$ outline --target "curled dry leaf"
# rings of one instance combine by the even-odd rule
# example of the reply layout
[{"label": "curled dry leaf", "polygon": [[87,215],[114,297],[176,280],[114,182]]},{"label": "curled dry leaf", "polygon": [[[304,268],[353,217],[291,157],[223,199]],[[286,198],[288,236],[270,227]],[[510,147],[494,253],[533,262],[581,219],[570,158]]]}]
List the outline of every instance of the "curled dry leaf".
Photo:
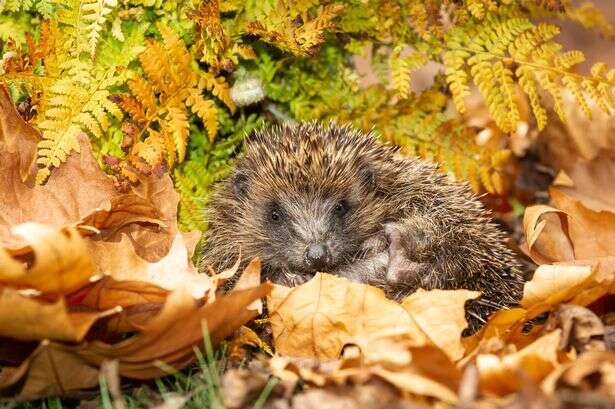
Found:
[{"label": "curled dry leaf", "polygon": [[168,295],[169,291],[152,284],[141,281],[117,281],[110,277],[105,277],[97,282],[71,295],[68,302],[78,307],[96,311],[103,311],[120,306],[121,310],[105,321],[107,333],[122,333],[140,330],[148,320],[159,313]]},{"label": "curled dry leaf", "polygon": [[546,264],[559,261],[574,260],[574,249],[569,237],[568,228],[568,216],[562,211],[546,205],[537,205],[527,208],[524,217],[523,224],[527,242],[524,248],[528,255],[538,264]]},{"label": "curled dry leaf", "polygon": [[615,262],[605,259],[590,261],[578,261],[579,265],[569,264],[541,265],[535,272],[533,278],[525,283],[523,296],[520,308],[499,311],[492,315],[485,326],[476,334],[463,341],[467,352],[478,347],[481,340],[485,341],[498,336],[505,342],[513,343],[518,346],[524,346],[535,340],[539,332],[524,333],[524,326],[528,321],[547,311],[551,310],[559,304],[568,303],[576,305],[585,306],[590,304],[606,294],[615,293]]},{"label": "curled dry leaf", "polygon": [[524,227],[527,239],[527,252],[534,261],[540,264],[574,260],[584,260],[615,256],[615,248],[610,244],[615,242],[615,189],[612,182],[615,172],[615,161],[600,157],[593,161],[575,163],[567,173],[561,173],[549,191],[554,207],[542,206],[532,206],[527,209],[524,218]]},{"label": "curled dry leaf", "polygon": [[310,384],[321,387],[328,385],[343,385],[348,383],[363,384],[378,379],[383,380],[406,395],[433,397],[453,404],[457,399],[455,391],[460,379],[460,373],[443,352],[436,347],[428,345],[417,347],[415,338],[403,329],[394,331],[387,331],[351,340],[344,350],[340,359],[327,362],[276,356],[269,361],[269,367],[274,375],[284,380],[293,381],[301,379]]},{"label": "curled dry leaf", "polygon": [[148,321],[137,336],[112,344],[95,341],[90,343],[83,348],[75,348],[74,352],[90,363],[97,365],[107,359],[118,359],[120,366],[120,374],[131,378],[144,379],[165,375],[165,372],[156,365],[156,361],[160,361],[176,369],[181,369],[194,360],[193,347],[201,345],[203,337],[202,323],[206,321],[212,342],[217,343],[230,335],[238,328],[257,315],[256,311],[250,310],[246,307],[255,300],[263,297],[270,291],[270,284],[266,283],[251,289],[238,291],[219,297],[212,303],[201,305],[188,293],[181,291],[172,292],[168,297],[160,313]]},{"label": "curled dry leaf", "polygon": [[156,262],[150,262],[139,256],[134,246],[131,245],[131,237],[122,234],[118,242],[90,238],[87,243],[89,251],[92,256],[97,274],[109,275],[118,280],[132,281],[136,280],[152,283],[168,290],[186,289],[196,298],[201,298],[210,290],[215,291],[215,286],[211,279],[205,274],[199,274],[190,261],[190,255],[183,236],[177,232],[171,247],[166,255]]},{"label": "curled dry leaf", "polygon": [[0,129],[2,133],[0,141],[0,191],[4,192],[0,202],[0,244],[15,253],[28,253],[27,243],[10,231],[13,226],[26,222],[35,222],[57,227],[80,225],[82,233],[87,235],[95,233],[100,240],[117,241],[121,235],[128,235],[138,255],[151,262],[157,261],[168,253],[177,232],[176,214],[179,197],[169,176],[158,177],[154,175],[143,179],[140,184],[124,194],[118,193],[114,187],[113,180],[102,171],[94,158],[89,140],[85,134],[78,136],[79,149],[71,154],[64,165],[54,170],[44,186],[33,186],[27,179],[31,173],[36,154],[37,131],[25,123],[14,108],[5,88],[0,88]]},{"label": "curled dry leaf", "polygon": [[65,301],[61,298],[55,302],[50,303],[23,295],[12,289],[0,289],[0,336],[13,338],[21,340],[42,340],[47,339],[78,342],[82,340],[92,325],[99,319],[103,317],[114,310],[106,312],[71,312],[67,307]]},{"label": "curled dry leaf", "polygon": [[13,227],[12,232],[27,244],[32,250],[31,256],[33,260],[30,264],[24,260],[11,256],[9,252],[4,249],[0,248],[0,285],[22,288],[34,289],[51,296],[69,293],[86,284],[93,273],[94,267],[88,253],[84,239],[79,235],[75,228],[69,228],[59,229],[35,223],[25,223]]},{"label": "curled dry leaf", "polygon": [[519,390],[522,384],[522,378],[518,375],[522,373],[533,382],[540,382],[559,365],[557,353],[561,337],[560,331],[556,330],[538,339],[519,351],[499,356],[494,354],[479,354],[476,359],[476,364],[479,371],[481,389],[486,392],[498,395],[504,395]]},{"label": "curled dry leaf", "polygon": [[[22,385],[17,397],[29,399],[41,396],[62,395],[72,391],[95,386],[98,381],[98,376],[91,376],[104,361],[114,359],[119,362],[119,372],[121,376],[139,379],[148,379],[168,374],[161,367],[161,362],[178,370],[195,361],[194,349],[203,343],[202,323],[206,322],[212,342],[216,343],[227,337],[242,325],[257,315],[256,311],[246,308],[255,300],[263,297],[270,291],[271,285],[266,283],[254,288],[237,291],[217,297],[213,303],[198,302],[188,292],[176,291],[169,294],[158,314],[149,318],[139,329],[138,333],[129,338],[113,343],[95,341],[72,345],[44,341],[19,367],[5,368],[0,376],[0,391],[17,384]],[[65,368],[56,374],[50,366],[50,361],[52,366]]]}]

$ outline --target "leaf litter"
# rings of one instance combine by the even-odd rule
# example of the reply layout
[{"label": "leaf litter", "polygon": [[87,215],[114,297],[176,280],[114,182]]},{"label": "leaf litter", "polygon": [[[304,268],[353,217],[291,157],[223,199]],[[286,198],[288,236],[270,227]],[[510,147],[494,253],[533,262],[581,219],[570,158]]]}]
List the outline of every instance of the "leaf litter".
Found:
[{"label": "leaf litter", "polygon": [[[149,175],[128,192],[116,192],[112,179],[99,170],[87,138],[80,138],[80,153],[72,153],[65,165],[54,170],[45,186],[33,186],[35,144],[40,135],[20,119],[4,87],[0,87],[0,149],[1,191],[11,193],[0,204],[0,337],[4,340],[0,353],[0,393],[20,400],[66,395],[95,387],[104,377],[119,403],[116,379],[153,379],[195,363],[194,349],[203,344],[203,323],[214,345],[230,338],[235,352],[244,344],[267,352],[267,342],[259,338],[252,321],[264,310],[260,299],[267,298],[266,318],[270,325],[275,356],[262,355],[244,368],[230,370],[222,378],[228,407],[243,407],[253,402],[272,375],[280,381],[271,388],[271,401],[292,402],[293,407],[311,407],[323,399],[353,407],[364,405],[441,405],[489,405],[532,398],[546,402],[564,393],[595,394],[603,399],[615,399],[615,355],[608,337],[613,331],[604,317],[615,292],[615,252],[612,246],[615,223],[615,203],[611,184],[615,163],[600,157],[575,163],[557,177],[550,189],[551,204],[528,207],[524,217],[525,251],[539,267],[528,281],[519,307],[493,314],[479,333],[463,338],[466,302],[480,295],[468,290],[419,290],[400,303],[387,299],[381,290],[323,273],[295,289],[261,282],[259,260],[252,261],[229,294],[216,291],[225,280],[236,274],[237,267],[214,275],[198,274],[191,260],[198,234],[178,232],[176,217],[178,197],[168,176]],[[188,398],[178,396],[177,408]]]}]

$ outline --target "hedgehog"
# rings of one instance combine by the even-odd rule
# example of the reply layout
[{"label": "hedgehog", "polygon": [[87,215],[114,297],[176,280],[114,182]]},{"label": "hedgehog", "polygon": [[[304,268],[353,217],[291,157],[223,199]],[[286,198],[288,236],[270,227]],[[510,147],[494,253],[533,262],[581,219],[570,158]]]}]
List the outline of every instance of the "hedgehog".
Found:
[{"label": "hedgehog", "polygon": [[396,148],[379,142],[373,132],[363,132],[348,126],[310,122],[280,125],[255,132],[246,138],[245,151],[229,177],[219,183],[211,199],[208,214],[209,227],[203,247],[201,265],[220,270],[234,264],[240,253],[243,261],[258,257],[262,260],[264,278],[283,285],[296,286],[309,280],[318,272],[325,272],[382,288],[388,297],[399,300],[419,289],[465,289],[481,291],[481,296],[465,306],[471,332],[480,326],[491,312],[515,305],[519,300],[523,284],[520,266],[513,253],[505,244],[505,236],[491,220],[478,198],[465,183],[459,183],[439,171],[433,163],[418,158],[402,156]]}]

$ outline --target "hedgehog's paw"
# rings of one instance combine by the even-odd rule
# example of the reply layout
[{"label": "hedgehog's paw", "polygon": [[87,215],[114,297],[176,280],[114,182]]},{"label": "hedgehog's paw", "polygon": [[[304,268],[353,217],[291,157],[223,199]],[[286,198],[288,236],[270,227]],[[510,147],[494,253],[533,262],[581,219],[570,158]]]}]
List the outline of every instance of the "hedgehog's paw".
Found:
[{"label": "hedgehog's paw", "polygon": [[416,242],[408,237],[403,225],[396,223],[389,223],[385,225],[385,233],[389,242],[388,255],[388,265],[386,275],[386,281],[392,285],[403,285],[415,287],[421,286],[422,280],[431,269],[430,263],[419,261],[414,257],[416,253]]}]

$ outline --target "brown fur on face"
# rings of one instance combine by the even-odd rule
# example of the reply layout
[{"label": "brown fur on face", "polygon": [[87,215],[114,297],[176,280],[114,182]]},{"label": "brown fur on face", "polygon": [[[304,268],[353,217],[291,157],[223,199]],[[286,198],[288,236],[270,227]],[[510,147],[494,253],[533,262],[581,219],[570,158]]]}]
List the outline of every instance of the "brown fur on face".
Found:
[{"label": "brown fur on face", "polygon": [[[466,185],[454,182],[436,171],[435,165],[418,159],[402,157],[392,148],[379,143],[374,137],[347,126],[327,125],[313,122],[296,125],[284,125],[255,133],[247,141],[245,154],[238,162],[233,174],[220,185],[212,199],[209,214],[210,225],[203,254],[203,264],[220,269],[231,265],[237,258],[240,247],[244,261],[259,256],[262,260],[266,277],[283,284],[294,285],[307,281],[317,271],[324,271],[383,287],[389,295],[400,298],[419,288],[465,288],[483,291],[485,295],[467,311],[480,320],[489,311],[514,304],[518,299],[522,285],[516,261],[503,242],[503,236],[489,220],[482,206]],[[315,263],[309,246],[318,246],[327,254]],[[393,247],[391,239],[393,233],[397,237]]]}]

